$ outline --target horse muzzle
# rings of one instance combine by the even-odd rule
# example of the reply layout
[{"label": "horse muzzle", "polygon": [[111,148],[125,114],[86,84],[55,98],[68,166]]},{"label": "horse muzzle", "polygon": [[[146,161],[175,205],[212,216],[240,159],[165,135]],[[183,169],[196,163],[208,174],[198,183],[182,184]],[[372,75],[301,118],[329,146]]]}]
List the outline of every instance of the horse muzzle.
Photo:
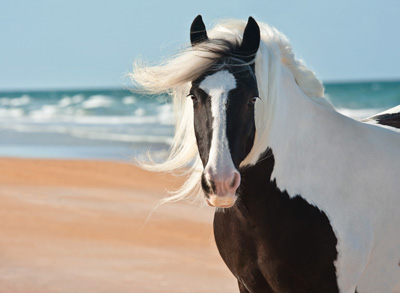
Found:
[{"label": "horse muzzle", "polygon": [[203,175],[202,182],[203,189],[207,195],[206,201],[208,205],[215,207],[223,208],[227,208],[232,207],[235,203],[237,199],[236,191],[240,184],[241,180],[240,173],[236,170],[232,170],[229,172],[224,172],[219,174],[215,174],[212,172],[206,170]]},{"label": "horse muzzle", "polygon": [[207,204],[212,207],[225,208],[229,208],[233,206],[235,204],[237,197],[236,195],[223,196],[219,196],[212,194],[206,199]]}]

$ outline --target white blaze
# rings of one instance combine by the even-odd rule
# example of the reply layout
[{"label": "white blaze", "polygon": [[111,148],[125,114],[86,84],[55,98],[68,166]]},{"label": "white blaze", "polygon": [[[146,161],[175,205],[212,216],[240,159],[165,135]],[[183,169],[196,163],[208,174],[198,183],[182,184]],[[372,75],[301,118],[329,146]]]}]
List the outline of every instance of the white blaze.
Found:
[{"label": "white blaze", "polygon": [[220,71],[208,76],[200,83],[199,87],[211,97],[211,109],[213,120],[213,130],[208,162],[205,168],[205,173],[210,172],[215,176],[214,178],[218,180],[230,175],[236,169],[232,161],[226,131],[226,107],[228,96],[230,91],[236,88],[236,79],[229,71],[226,70]]}]

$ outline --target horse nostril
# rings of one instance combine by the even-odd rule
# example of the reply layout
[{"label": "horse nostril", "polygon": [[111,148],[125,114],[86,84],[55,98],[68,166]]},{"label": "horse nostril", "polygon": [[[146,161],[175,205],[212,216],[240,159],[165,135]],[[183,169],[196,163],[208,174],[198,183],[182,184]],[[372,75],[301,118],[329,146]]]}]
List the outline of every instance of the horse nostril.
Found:
[{"label": "horse nostril", "polygon": [[203,189],[205,193],[209,195],[213,194],[218,196],[222,196],[232,194],[234,194],[236,190],[240,184],[240,174],[237,170],[223,171],[220,173],[214,174],[210,171],[206,169],[202,176],[201,183]]},{"label": "horse nostril", "polygon": [[236,176],[234,175],[231,182],[230,186],[232,189],[235,185],[236,181]]},{"label": "horse nostril", "polygon": [[209,174],[207,174],[203,173],[201,177],[201,185],[203,189],[206,193],[207,194],[215,193],[215,185],[214,181],[210,178]]},{"label": "horse nostril", "polygon": [[238,172],[234,172],[233,175],[230,185],[229,185],[231,189],[237,189],[237,188],[240,184],[240,174]]},{"label": "horse nostril", "polygon": [[207,183],[207,184],[209,188],[212,193],[216,193],[216,186],[215,182],[211,179],[206,179]]}]

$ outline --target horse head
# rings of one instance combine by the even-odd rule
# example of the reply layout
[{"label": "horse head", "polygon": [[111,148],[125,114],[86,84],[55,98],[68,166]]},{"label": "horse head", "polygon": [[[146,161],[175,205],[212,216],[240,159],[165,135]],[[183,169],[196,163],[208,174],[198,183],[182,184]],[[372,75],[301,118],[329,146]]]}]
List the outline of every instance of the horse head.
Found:
[{"label": "horse head", "polygon": [[[201,180],[201,184],[208,204],[215,207],[226,208],[233,206],[237,198],[237,190],[240,185],[241,179],[239,168],[240,164],[250,152],[253,145],[255,134],[255,127],[254,112],[255,104],[259,96],[254,67],[254,60],[260,44],[260,30],[254,19],[250,17],[244,31],[241,43],[231,49],[229,53],[217,60],[213,66],[198,78],[192,81],[189,96],[193,100],[194,122],[194,129],[199,153],[204,169]],[[201,17],[199,15],[193,22],[191,28],[191,42],[193,47],[209,42],[222,40],[210,40],[207,35],[206,29]]]}]

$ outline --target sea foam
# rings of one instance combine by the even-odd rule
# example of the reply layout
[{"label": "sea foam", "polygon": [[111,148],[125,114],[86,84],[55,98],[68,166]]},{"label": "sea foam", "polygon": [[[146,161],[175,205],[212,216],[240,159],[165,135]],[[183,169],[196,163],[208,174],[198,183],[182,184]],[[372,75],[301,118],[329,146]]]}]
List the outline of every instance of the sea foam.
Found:
[{"label": "sea foam", "polygon": [[[64,144],[69,146],[86,144],[106,147],[111,144],[141,152],[145,152],[150,148],[158,150],[167,149],[172,140],[174,133],[174,120],[173,107],[166,96],[138,96],[127,90],[91,90],[27,92],[14,92],[0,93],[0,131],[7,132],[7,135],[0,136],[0,145],[16,144],[14,140],[23,141],[23,145],[35,145]],[[326,89],[327,95],[339,112],[354,119],[359,120],[370,116],[400,104],[400,82],[382,83],[367,83],[327,84]]]}]

